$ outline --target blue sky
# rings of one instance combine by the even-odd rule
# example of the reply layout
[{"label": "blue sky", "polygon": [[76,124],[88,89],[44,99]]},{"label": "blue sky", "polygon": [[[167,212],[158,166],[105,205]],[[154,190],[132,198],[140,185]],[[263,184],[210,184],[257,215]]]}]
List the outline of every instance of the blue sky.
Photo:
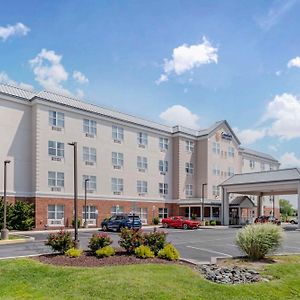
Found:
[{"label": "blue sky", "polygon": [[112,107],[118,110],[163,123],[180,123],[188,127],[203,128],[218,120],[227,119],[246,146],[269,153],[282,160],[283,166],[295,166],[300,164],[300,0],[272,1],[85,1],[73,1],[2,1],[0,13],[0,80],[39,90],[46,88],[57,90],[98,104]]}]

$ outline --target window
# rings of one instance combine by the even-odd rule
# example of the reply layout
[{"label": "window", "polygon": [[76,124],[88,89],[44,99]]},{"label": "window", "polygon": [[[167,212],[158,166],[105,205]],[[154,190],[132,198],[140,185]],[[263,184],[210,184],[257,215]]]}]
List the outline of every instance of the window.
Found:
[{"label": "window", "polygon": [[53,111],[49,111],[49,125],[52,126],[60,128],[64,128],[64,113]]},{"label": "window", "polygon": [[124,162],[123,153],[112,152],[112,164],[114,167],[118,167],[120,168],[122,167]]},{"label": "window", "polygon": [[220,171],[219,166],[215,165],[213,167],[213,175],[219,176],[220,175]]},{"label": "window", "polygon": [[194,142],[189,140],[187,140],[186,143],[186,151],[193,152],[194,150]]},{"label": "window", "polygon": [[169,217],[168,216],[168,208],[159,208],[159,209],[158,213],[159,211],[159,218],[161,219]]},{"label": "window", "polygon": [[122,141],[124,138],[124,129],[121,127],[113,125],[112,128],[112,136],[113,140],[120,141]]},{"label": "window", "polygon": [[87,147],[83,147],[83,159],[85,162],[89,162],[96,163],[96,149],[94,148]]},{"label": "window", "polygon": [[167,150],[169,145],[169,141],[168,138],[164,138],[160,137],[159,140],[159,146],[161,150]]},{"label": "window", "polygon": [[112,184],[112,192],[116,193],[120,193],[123,192],[123,179],[121,178],[112,178],[111,182]]},{"label": "window", "polygon": [[51,226],[64,225],[64,205],[48,205],[48,225]]},{"label": "window", "polygon": [[146,208],[137,208],[136,211],[138,216],[140,217],[142,224],[147,224],[148,222],[148,209]]},{"label": "window", "polygon": [[235,156],[235,152],[233,147],[229,147],[228,150],[228,157],[234,157]]},{"label": "window", "polygon": [[261,163],[261,171],[265,171],[265,163]]},{"label": "window", "polygon": [[249,160],[249,165],[251,169],[254,169],[255,167],[255,161],[253,160]]},{"label": "window", "polygon": [[186,187],[186,196],[190,197],[193,196],[193,185],[191,184],[187,184]]},{"label": "window", "polygon": [[185,165],[186,173],[189,174],[193,174],[194,172],[194,168],[193,163],[186,163]]},{"label": "window", "polygon": [[64,187],[64,173],[62,172],[57,172],[49,171],[48,174],[48,186],[51,187]]},{"label": "window", "polygon": [[48,141],[48,153],[50,156],[63,158],[64,156],[64,143],[53,141]]},{"label": "window", "polygon": [[270,165],[270,171],[274,170],[276,168],[272,165]]},{"label": "window", "polygon": [[147,185],[147,181],[142,181],[138,180],[137,183],[137,192],[140,193],[146,193],[148,192]]},{"label": "window", "polygon": [[147,146],[148,142],[148,135],[147,133],[139,132],[137,135],[137,141],[138,145]]},{"label": "window", "polygon": [[124,208],[122,206],[116,205],[117,206],[112,206],[111,210],[111,214],[112,216],[117,214],[124,213]]},{"label": "window", "polygon": [[159,183],[159,194],[166,195],[168,194],[168,184],[166,183]]},{"label": "window", "polygon": [[234,175],[234,169],[232,167],[228,167],[228,173],[227,174],[229,177]]},{"label": "window", "polygon": [[83,122],[83,129],[84,133],[86,133],[88,135],[95,136],[97,133],[97,125],[96,121],[88,119],[84,119]]},{"label": "window", "polygon": [[159,171],[163,173],[169,172],[168,171],[168,161],[160,160],[159,163]]},{"label": "window", "polygon": [[[85,211],[85,206],[82,207],[82,218],[83,222],[87,221],[87,224],[96,225],[96,221],[98,212],[97,211],[96,206],[90,206],[88,204]],[[85,214],[86,211],[86,216]]]},{"label": "window", "polygon": [[220,190],[218,186],[214,185],[213,184],[212,191],[213,196],[220,196]]},{"label": "window", "polygon": [[139,156],[137,158],[137,168],[141,170],[146,170],[148,167],[147,157],[143,157]]},{"label": "window", "polygon": [[87,185],[87,191],[88,189],[91,193],[91,191],[95,191],[96,189],[96,176],[84,175],[82,176],[83,182],[82,181],[83,185],[83,189],[85,189],[85,182],[88,178]]},{"label": "window", "polygon": [[220,143],[214,142],[213,143],[213,153],[219,155],[220,155]]}]

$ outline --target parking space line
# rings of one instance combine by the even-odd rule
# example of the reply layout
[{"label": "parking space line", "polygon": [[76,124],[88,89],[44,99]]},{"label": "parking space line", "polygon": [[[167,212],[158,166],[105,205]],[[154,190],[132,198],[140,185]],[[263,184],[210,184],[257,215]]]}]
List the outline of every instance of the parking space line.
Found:
[{"label": "parking space line", "polygon": [[284,248],[296,249],[300,250],[300,247],[287,246],[283,245],[283,249]]},{"label": "parking space line", "polygon": [[195,244],[204,243],[217,241],[221,241],[231,239],[229,240],[233,239],[230,237],[226,238],[214,239],[209,240],[195,241],[194,242],[186,241],[173,242],[174,245],[178,245],[191,244]]},{"label": "parking space line", "polygon": [[228,257],[232,257],[233,256],[225,253],[224,253],[208,249],[195,247],[191,246],[186,246],[186,247],[198,250],[209,252],[221,255]]}]

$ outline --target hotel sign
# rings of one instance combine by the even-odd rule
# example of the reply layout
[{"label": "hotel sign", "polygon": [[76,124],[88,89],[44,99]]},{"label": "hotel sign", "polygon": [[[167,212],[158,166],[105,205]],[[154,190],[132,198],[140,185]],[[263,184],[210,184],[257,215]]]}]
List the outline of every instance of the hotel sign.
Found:
[{"label": "hotel sign", "polygon": [[228,140],[232,140],[232,135],[228,133],[224,132],[221,133],[222,138]]}]

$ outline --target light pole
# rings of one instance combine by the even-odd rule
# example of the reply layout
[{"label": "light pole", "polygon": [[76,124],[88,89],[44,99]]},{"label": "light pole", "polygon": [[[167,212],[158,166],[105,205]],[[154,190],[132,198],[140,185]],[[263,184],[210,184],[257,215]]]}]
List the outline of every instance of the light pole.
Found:
[{"label": "light pole", "polygon": [[78,231],[78,227],[77,208],[77,196],[78,192],[77,185],[77,142],[71,142],[73,143],[68,143],[68,145],[73,146],[74,152],[74,224],[74,246],[75,248],[79,248]]},{"label": "light pole", "polygon": [[3,240],[7,240],[9,236],[9,232],[7,228],[6,220],[7,210],[6,194],[7,182],[7,164],[11,163],[10,162],[10,160],[5,160],[4,163],[4,191],[3,195],[4,207],[3,224],[3,228],[1,232],[1,239]]},{"label": "light pole", "polygon": [[87,219],[87,183],[88,183],[90,179],[86,178],[88,179],[85,179],[85,220],[84,227],[87,228],[88,228]]},{"label": "light pole", "polygon": [[207,183],[203,183],[202,186],[202,205],[201,218],[203,222],[204,220],[204,187],[207,186]]}]

